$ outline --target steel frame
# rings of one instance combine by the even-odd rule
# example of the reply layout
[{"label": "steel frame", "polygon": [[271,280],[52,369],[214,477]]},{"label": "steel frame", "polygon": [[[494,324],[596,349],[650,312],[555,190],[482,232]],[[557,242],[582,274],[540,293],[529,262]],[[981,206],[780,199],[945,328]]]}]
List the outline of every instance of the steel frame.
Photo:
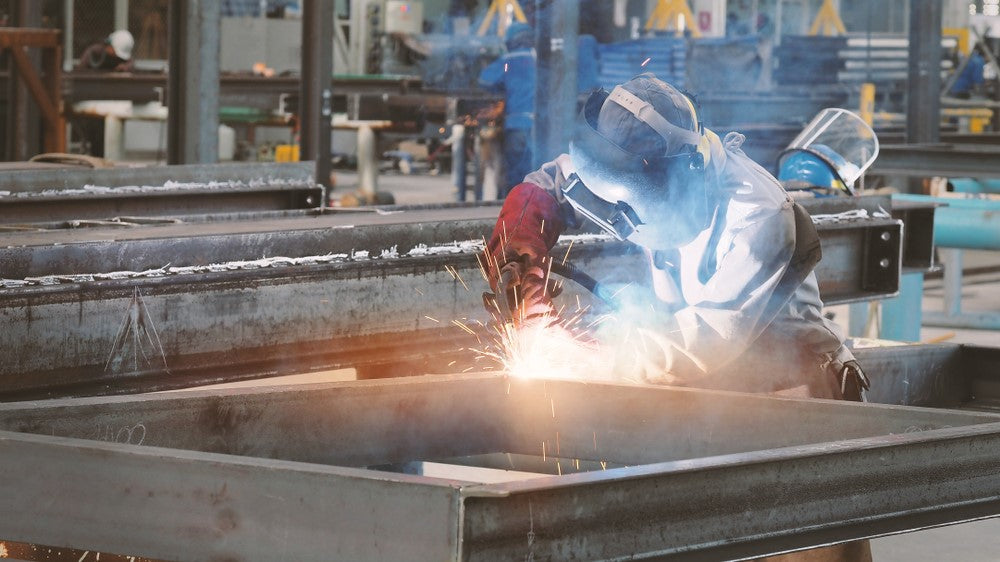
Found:
[{"label": "steel frame", "polygon": [[[685,559],[750,557],[1000,515],[1000,415],[770,397],[672,388],[515,379],[482,375],[458,375],[335,384],[0,405],[0,539],[169,559],[249,558],[340,559],[615,559],[631,556]],[[367,466],[497,452],[546,457],[549,474],[526,480],[496,484],[374,471]],[[613,461],[627,467],[570,474],[574,459]]]}]

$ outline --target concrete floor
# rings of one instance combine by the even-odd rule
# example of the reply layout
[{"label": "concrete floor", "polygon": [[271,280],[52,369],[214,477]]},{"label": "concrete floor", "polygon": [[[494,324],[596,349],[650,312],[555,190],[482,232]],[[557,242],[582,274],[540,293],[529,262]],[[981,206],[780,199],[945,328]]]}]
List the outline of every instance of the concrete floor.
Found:
[{"label": "concrete floor", "polygon": [[[1000,562],[1000,519],[985,520],[872,540],[873,557],[878,562],[936,562],[948,560],[959,560],[967,562]],[[413,204],[456,201],[457,194],[448,175],[435,176],[423,175],[406,176],[394,173],[380,175],[379,189],[393,193],[398,204]],[[963,311],[1000,311],[1000,274],[987,274],[968,278],[963,289]],[[1000,346],[1000,333],[991,331],[922,327],[921,341],[934,340],[993,346]],[[942,310],[941,280],[928,280],[925,286],[924,310]],[[967,252],[964,264],[966,268],[1000,264],[1000,252]],[[333,195],[349,193],[356,188],[356,174],[336,172],[337,184]],[[833,309],[838,313],[837,320],[846,326],[846,307]]]}]

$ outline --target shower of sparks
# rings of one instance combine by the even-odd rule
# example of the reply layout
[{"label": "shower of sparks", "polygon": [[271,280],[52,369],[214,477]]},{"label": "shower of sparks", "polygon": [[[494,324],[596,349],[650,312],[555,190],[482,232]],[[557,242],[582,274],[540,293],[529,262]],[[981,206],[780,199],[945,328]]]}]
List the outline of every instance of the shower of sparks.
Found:
[{"label": "shower of sparks", "polygon": [[563,258],[562,263],[562,265],[565,265],[568,259],[569,255],[574,243],[575,243],[575,239],[573,239],[568,246]]},{"label": "shower of sparks", "polygon": [[641,64],[641,65],[639,66],[644,67],[651,61],[651,57],[647,57]]},{"label": "shower of sparks", "polygon": [[439,320],[436,319],[426,315],[424,317],[427,319],[436,323],[440,323]]},{"label": "shower of sparks", "polygon": [[454,279],[460,282],[467,292],[469,288],[457,270],[454,266],[446,265],[445,268]]}]

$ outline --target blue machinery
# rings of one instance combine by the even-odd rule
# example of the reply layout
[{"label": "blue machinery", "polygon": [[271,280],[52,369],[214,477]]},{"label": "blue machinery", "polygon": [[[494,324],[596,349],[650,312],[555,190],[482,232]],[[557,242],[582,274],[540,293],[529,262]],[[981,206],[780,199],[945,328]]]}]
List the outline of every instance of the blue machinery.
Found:
[{"label": "blue machinery", "polygon": [[[933,220],[933,243],[940,251],[941,264],[944,268],[944,310],[923,312],[921,308],[924,282],[924,271],[903,268],[898,297],[883,301],[881,338],[902,341],[919,341],[920,325],[977,329],[1000,330],[1000,313],[962,312],[961,301],[963,253],[966,249],[1000,251],[1000,199],[988,194],[996,191],[1000,170],[996,163],[1000,153],[1000,148],[989,145],[949,144],[883,146],[871,173],[886,176],[941,176],[977,179],[949,179],[958,193],[945,197],[902,194],[893,196],[893,205],[931,204],[938,205]],[[853,305],[850,332],[856,335],[863,330],[867,314],[866,306]],[[909,237],[920,233],[904,233]]]}]

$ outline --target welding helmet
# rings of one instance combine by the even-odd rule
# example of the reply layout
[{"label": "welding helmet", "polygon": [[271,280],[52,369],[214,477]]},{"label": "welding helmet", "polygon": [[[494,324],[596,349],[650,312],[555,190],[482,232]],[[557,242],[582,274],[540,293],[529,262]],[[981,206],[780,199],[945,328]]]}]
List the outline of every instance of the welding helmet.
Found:
[{"label": "welding helmet", "polygon": [[131,60],[134,43],[134,39],[131,33],[126,30],[116,30],[108,36],[107,42],[111,47],[117,57],[124,60]]},{"label": "welding helmet", "polygon": [[563,189],[564,196],[576,210],[619,240],[628,240],[652,249],[675,248],[690,241],[708,226],[714,206],[705,181],[705,169],[708,147],[694,104],[685,94],[647,72],[609,91],[600,90],[590,95],[576,121],[569,152],[575,171]]},{"label": "welding helmet", "polygon": [[870,126],[857,115],[845,109],[829,108],[820,112],[787,147],[779,158],[779,180],[787,183],[810,184],[810,186],[839,189],[853,196],[856,182],[877,157],[879,149],[878,139]]}]

